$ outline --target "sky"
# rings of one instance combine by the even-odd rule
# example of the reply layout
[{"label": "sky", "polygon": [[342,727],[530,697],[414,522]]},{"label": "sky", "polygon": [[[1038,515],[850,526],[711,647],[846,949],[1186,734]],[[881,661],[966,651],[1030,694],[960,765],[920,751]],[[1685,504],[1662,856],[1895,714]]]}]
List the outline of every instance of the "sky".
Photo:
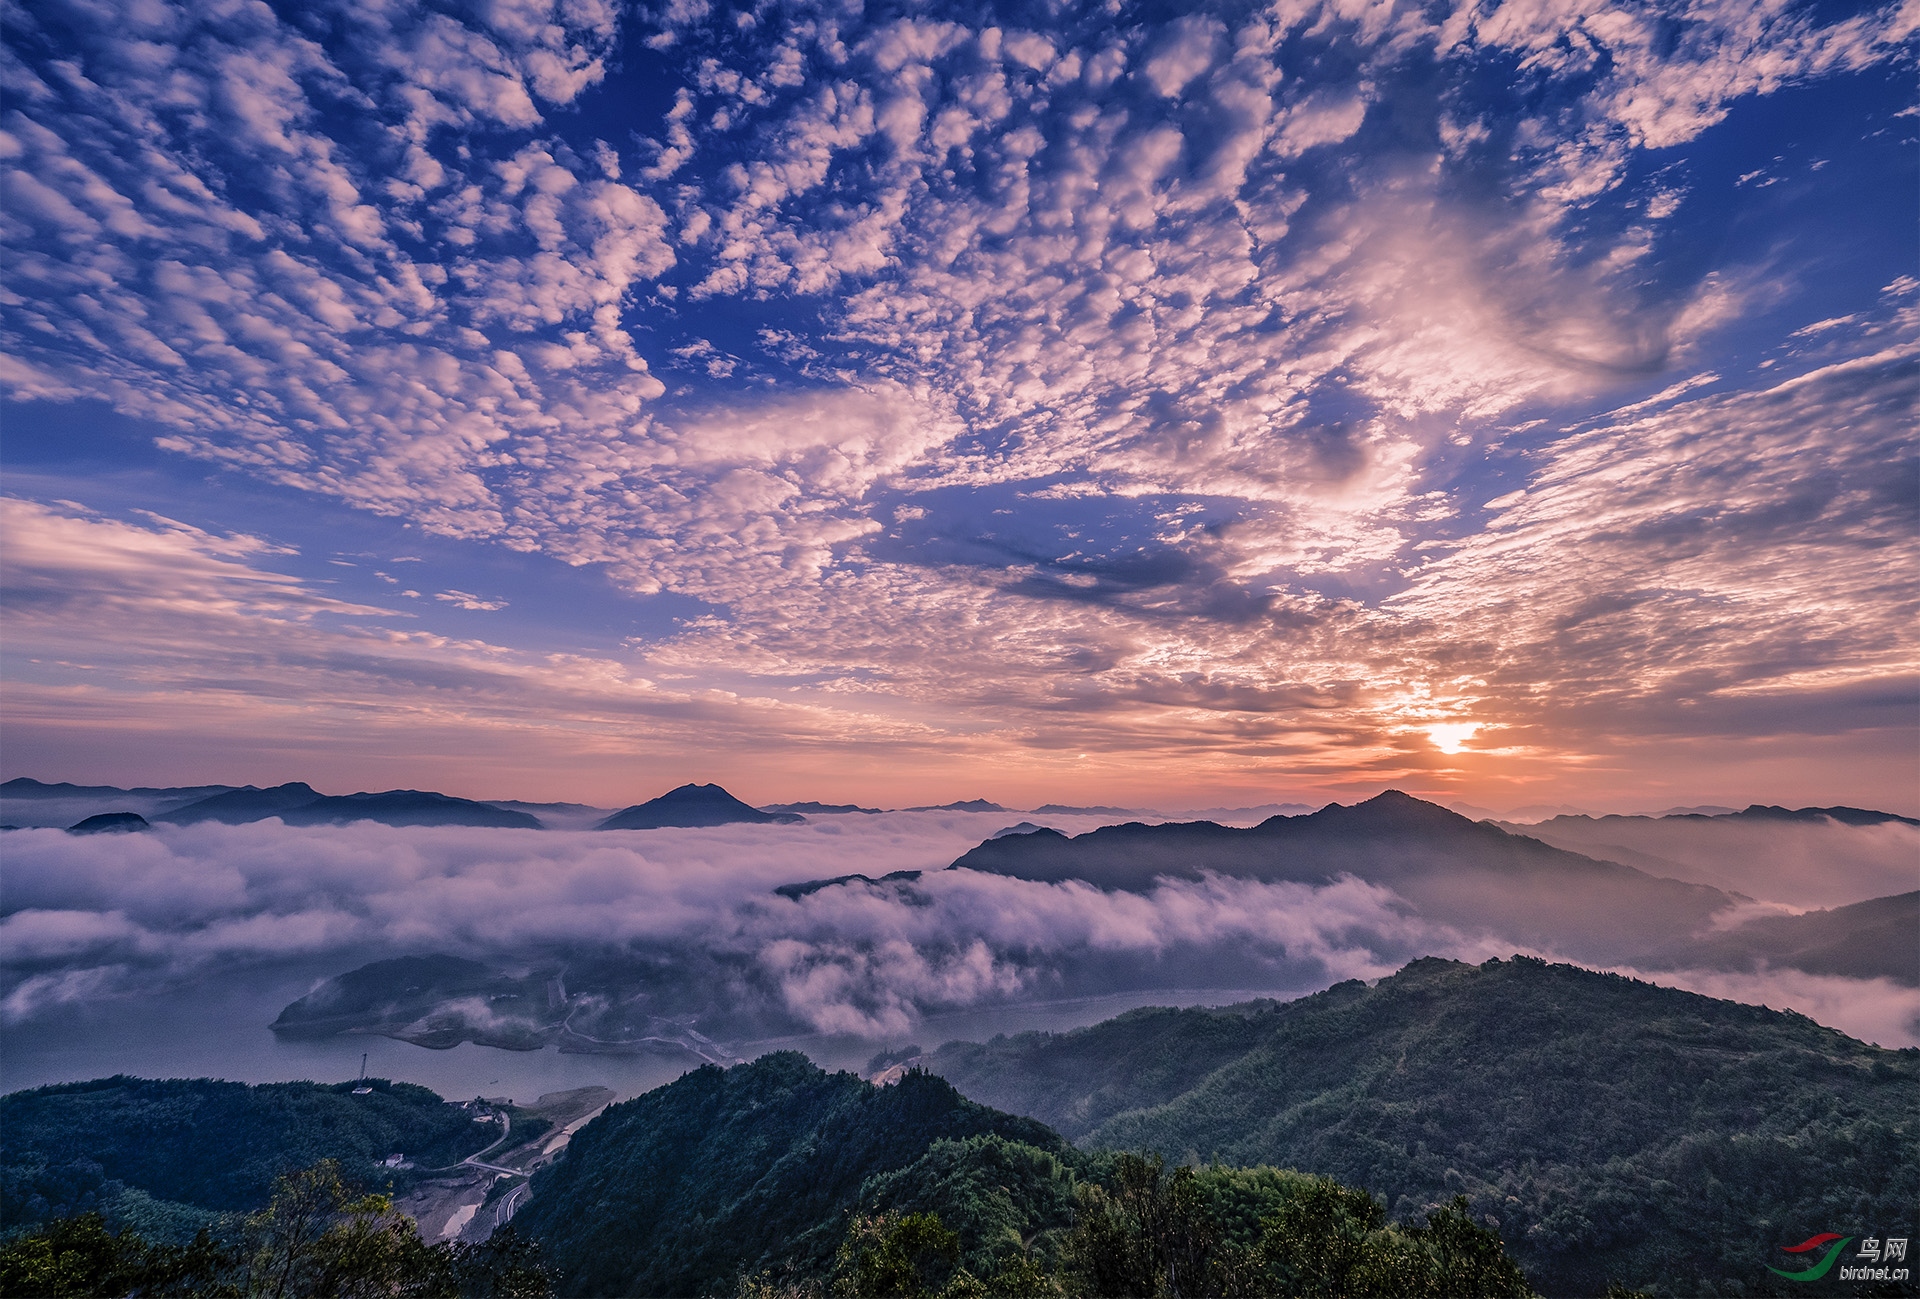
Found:
[{"label": "sky", "polygon": [[717,781],[751,801],[1205,804],[1364,797],[1386,786],[1485,806],[1858,805],[1920,813],[1916,220],[1915,4],[1283,1],[1261,5],[495,3],[6,0],[0,71],[0,721],[0,776],[115,784],[274,783],[629,804],[688,780]]}]

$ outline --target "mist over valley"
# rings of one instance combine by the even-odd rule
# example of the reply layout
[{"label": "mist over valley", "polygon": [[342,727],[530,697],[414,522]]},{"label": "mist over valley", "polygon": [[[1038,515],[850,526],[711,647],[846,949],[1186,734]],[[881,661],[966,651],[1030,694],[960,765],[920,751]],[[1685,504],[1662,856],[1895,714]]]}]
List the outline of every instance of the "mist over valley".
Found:
[{"label": "mist over valley", "polygon": [[[691,786],[618,816],[754,817],[731,823],[632,830],[406,823],[424,812],[469,821],[486,805],[432,795],[332,798],[359,817],[340,825],[275,812],[283,790],[57,791],[16,781],[2,793],[0,820],[49,824],[7,832],[4,1013],[20,1067],[42,1081],[84,1073],[84,1052],[63,1069],[57,1028],[128,1003],[226,1004],[223,987],[276,988],[233,1021],[189,1032],[232,1042],[271,1077],[275,1051],[335,1051],[377,1037],[460,1054],[489,1083],[499,1054],[626,1057],[647,1078],[791,1041],[838,1065],[910,1040],[1085,1023],[1137,1004],[1216,1004],[1253,995],[1301,996],[1349,979],[1375,980],[1422,956],[1476,961],[1521,953],[1620,971],[1757,1004],[1786,1006],[1885,1046],[1920,1041],[1920,975],[1911,938],[1920,894],[1920,828],[1904,818],[1862,812],[1791,819],[1773,855],[1758,849],[1747,814],[1633,819],[1644,859],[1665,847],[1677,878],[1565,848],[1398,793],[1243,825],[1140,819],[1112,825],[1109,811],[827,811],[760,813],[714,787]],[[153,816],[146,833],[80,837],[52,827],[76,816],[142,808]],[[614,810],[561,806],[558,825],[605,826]],[[1903,884],[1909,889],[1821,909],[1805,902]],[[445,1057],[423,1071],[447,1081]]]}]

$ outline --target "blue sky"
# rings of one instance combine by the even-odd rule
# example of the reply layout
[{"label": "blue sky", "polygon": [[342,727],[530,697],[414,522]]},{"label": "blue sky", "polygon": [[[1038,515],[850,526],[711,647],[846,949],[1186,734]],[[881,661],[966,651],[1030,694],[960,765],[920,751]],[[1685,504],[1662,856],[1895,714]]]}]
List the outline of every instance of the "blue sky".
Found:
[{"label": "blue sky", "polygon": [[147,783],[278,780],[627,802],[684,779],[718,779],[756,799],[1206,802],[1410,789],[1486,803],[1867,802],[1914,811],[1914,105],[1911,5],[1283,2],[1261,6],[411,4],[26,4],[6,20],[0,337],[8,775]]}]

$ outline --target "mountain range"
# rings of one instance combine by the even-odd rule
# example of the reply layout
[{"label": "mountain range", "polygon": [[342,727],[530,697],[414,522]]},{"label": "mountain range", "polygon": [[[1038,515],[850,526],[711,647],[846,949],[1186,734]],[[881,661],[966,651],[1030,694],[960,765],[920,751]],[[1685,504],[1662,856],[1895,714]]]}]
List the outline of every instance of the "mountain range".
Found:
[{"label": "mountain range", "polygon": [[[1118,1152],[1155,1152],[1179,1167],[1205,1240],[1248,1243],[1298,1196],[1372,1196],[1378,1227],[1418,1242],[1417,1222],[1463,1196],[1461,1222],[1492,1231],[1542,1295],[1598,1295],[1620,1284],[1648,1293],[1713,1295],[1803,1293],[1767,1270],[1794,1265],[1781,1248],[1829,1232],[1858,1239],[1920,1235],[1920,1125],[1910,1101],[1920,1083],[1920,1051],[1874,1048],[1802,1017],[1519,957],[1473,965],[1423,958],[1372,985],[1352,980],[1293,1002],[1263,1000],[1217,1009],[1143,1009],[1070,1033],[1029,1033],[875,1057],[876,1081],[825,1071],[791,1050],[725,1069],[706,1065],[588,1121],[518,1197],[513,1227],[539,1243],[564,1295],[796,1294],[839,1275],[862,1220],[932,1212],[955,1237],[947,1265],[1009,1284],[1022,1258],[1052,1276],[1074,1256],[1086,1267],[1087,1215],[1117,1196],[1172,1212],[1181,1201],[1141,1196]],[[465,1110],[404,1084],[264,1085],[115,1078],[0,1097],[8,1140],[0,1168],[0,1214],[11,1225],[95,1207],[119,1221],[184,1229],[263,1202],[273,1174],[297,1159],[346,1158],[360,1177],[386,1177],[389,1150],[426,1170],[488,1142]],[[459,979],[477,971],[420,967],[416,975]],[[536,1118],[514,1111],[515,1138]]]},{"label": "mountain range", "polygon": [[1845,905],[1920,888],[1920,824],[1910,817],[1847,807],[1789,809],[1757,805],[1735,812],[1710,815],[1684,813],[1659,817],[1562,815],[1531,824],[1500,822],[1501,828],[1577,853],[1630,865],[1654,875],[1684,879],[1800,908]]},{"label": "mountain range", "polygon": [[[464,799],[430,791],[402,790],[327,796],[301,781],[266,788],[221,786],[125,790],[102,786],[47,785],[24,777],[0,784],[0,815],[10,823],[65,824],[74,818],[75,805],[118,804],[89,818],[133,815],[153,824],[250,823],[276,818],[291,826],[345,825],[360,820],[396,826],[468,826],[519,829],[544,829],[547,822],[532,809],[538,809],[559,825],[575,825],[584,813],[592,815],[593,828],[607,830],[714,826],[728,824],[796,824],[806,817],[777,808],[763,811],[742,802],[717,785],[690,784],[608,816],[579,804],[532,805]],[[116,828],[145,828],[123,822]]]},{"label": "mountain range", "polygon": [[[1462,1299],[1522,1299],[1533,1292],[1492,1231],[1468,1219],[1459,1200],[1415,1223],[1390,1222],[1366,1191],[1278,1168],[1168,1167],[1157,1158],[1078,1151],[1043,1125],[970,1102],[938,1077],[916,1071],[883,1088],[783,1051],[725,1071],[707,1067],[609,1110],[600,1087],[544,1096],[529,1110],[500,1101],[445,1105],[427,1091],[375,1081],[327,1086],[114,1078],[2,1098],[0,1107],[27,1127],[24,1157],[0,1165],[0,1294],[49,1297],[117,1294],[517,1296],[853,1296],[970,1299],[999,1296],[1282,1293],[1301,1272],[1322,1276],[1334,1293],[1452,1294]],[[455,1166],[423,1167],[458,1152],[416,1140],[434,1125],[488,1146]],[[354,1202],[359,1184],[412,1184],[404,1199]],[[459,1238],[443,1268],[422,1267],[441,1246],[422,1246],[415,1235]],[[328,1162],[289,1166],[269,1187],[259,1175],[295,1155]],[[367,1156],[400,1142],[420,1158]]]},{"label": "mountain range", "polygon": [[[0,784],[0,818],[7,828],[66,825],[101,812],[131,813],[157,824],[248,823],[277,817],[290,825],[345,824],[363,819],[398,826],[488,826],[500,828],[590,828],[608,830],[708,827],[731,824],[799,824],[810,814],[880,813],[888,809],[811,801],[753,807],[716,784],[686,784],[653,799],[611,813],[576,803],[526,803],[515,800],[476,801],[427,791],[400,790],[327,797],[302,781],[270,787],[213,785],[169,788],[84,786],[18,777]],[[1004,807],[977,799],[906,811],[1001,812]],[[1040,812],[1063,815],[1122,814],[1125,809],[1047,807]]]},{"label": "mountain range", "polygon": [[[1203,822],[1107,826],[1072,838],[1039,826],[1009,827],[965,852],[947,868],[1051,883],[1084,882],[1108,891],[1150,892],[1160,881],[1223,877],[1324,887],[1346,876],[1389,891],[1391,907],[1429,927],[1366,940],[1394,961],[1432,952],[1431,941],[1469,942],[1639,970],[1757,972],[1784,969],[1920,987],[1920,891],[1787,915],[1734,893],[1572,853],[1394,791],[1363,802],[1238,829]],[[369,1032],[437,1048],[465,1041],[511,1049],[556,1045],[570,1052],[675,1054],[690,1061],[731,1061],[749,1042],[805,1030],[748,954],[679,948],[546,950],[529,966],[503,952],[502,967],[443,954],[378,961],[338,976],[286,1008],[272,1027],[285,1037]],[[1259,987],[1252,983],[1204,984],[1174,956],[1133,970],[1097,955],[1065,959],[1051,975],[1074,994],[1180,986]],[[911,906],[924,905],[924,870],[850,874],[778,885],[771,893],[796,903],[830,890],[868,890]],[[665,799],[700,812],[725,792],[694,785]],[[1218,952],[1193,958],[1218,964]]]},{"label": "mountain range", "polygon": [[525,812],[434,792],[403,789],[335,796],[324,795],[302,781],[265,788],[246,786],[121,789],[44,784],[24,777],[0,784],[0,817],[16,827],[22,824],[62,825],[71,822],[77,807],[85,807],[88,820],[117,813],[140,816],[152,824],[248,823],[277,818],[292,826],[342,825],[365,820],[396,826],[468,826],[529,829],[542,829],[541,820]]},{"label": "mountain range", "polygon": [[[261,819],[311,805],[326,797],[302,781],[270,787],[219,785],[129,788],[44,782],[25,776],[0,782],[0,816],[13,825],[64,825],[97,812],[124,811],[176,823],[210,820],[237,822]],[[1581,844],[1611,841],[1622,851],[1635,851],[1629,840],[1713,828],[1835,824],[1865,828],[1885,826],[1920,827],[1920,818],[1842,806],[1793,808],[1757,804],[1740,811],[1677,808],[1659,816],[1560,815],[1536,822],[1483,818],[1511,831],[1581,852]],[[646,807],[665,815],[681,802],[693,814],[708,800],[751,822],[744,813],[791,814],[880,813],[889,810],[852,803],[790,802],[753,807],[716,785],[688,784],[657,798],[611,814],[621,818]],[[604,823],[609,813],[582,803],[533,803],[510,799],[466,800],[421,790],[343,796],[360,800],[412,794],[424,800],[445,799],[452,803],[517,811],[571,826],[590,818]],[[1197,809],[1184,814],[1191,822],[1295,819],[1316,810],[1306,804],[1268,804],[1251,807]],[[1071,805],[1048,803],[1026,810],[1033,816],[1159,817],[1158,813],[1109,805]],[[912,812],[949,811],[988,813],[1019,811],[983,798],[899,809]],[[379,819],[383,809],[372,805],[367,819]]]},{"label": "mountain range", "polygon": [[1641,963],[1644,968],[1748,968],[1765,962],[1833,973],[1840,948],[1855,977],[1888,977],[1910,986],[1920,981],[1920,957],[1899,918],[1913,911],[1912,895],[1883,899],[1863,908],[1752,921],[1727,931],[1715,925],[1750,899],[1736,892],[1667,877],[1567,850],[1489,822],[1479,822],[1397,791],[1389,791],[1354,806],[1333,804],[1305,816],[1276,816],[1244,830],[1208,822],[1116,825],[1069,837],[1048,828],[990,838],[956,860],[951,867],[1048,882],[1082,880],[1106,890],[1145,892],[1158,880],[1214,876],[1322,885],[1346,875],[1389,889],[1424,918],[1459,930],[1601,964]]},{"label": "mountain range", "polygon": [[1214,1010],[1142,1009],[1085,1029],[952,1043],[893,1067],[927,1067],[979,1102],[1043,1121],[1084,1148],[1153,1149],[1177,1159],[1278,1165],[1331,1176],[1381,1195],[1396,1217],[1460,1192],[1498,1232],[1544,1294],[1599,1293],[1611,1279],[1672,1294],[1771,1293],[1766,1255],[1821,1231],[1908,1234],[1920,1205],[1920,1125],[1910,1101],[1920,1086],[1920,1050],[1876,1049],[1802,1017],[1527,958],[1473,965],[1425,958],[1373,986],[1351,981],[1295,1002],[1257,1002]]},{"label": "mountain range", "polygon": [[[1084,1188],[1112,1185],[1113,1151],[1159,1151],[1225,1203],[1255,1185],[1294,1195],[1293,1168],[1371,1191],[1403,1227],[1460,1194],[1547,1294],[1599,1293],[1611,1282],[1684,1293],[1768,1293],[1780,1246],[1826,1233],[1920,1235],[1920,1127],[1911,1115],[1920,1051],[1885,1051],[1789,1014],[1525,957],[1474,964],[1422,958],[1372,985],[1351,980],[1298,1000],[1134,1013],[1086,1029],[884,1053],[868,1066],[892,1087],[827,1073],[791,1053],[742,1065],[749,1043],[803,1030],[751,943],[723,951],[705,928],[691,944],[420,955],[373,962],[328,980],[285,1008],[272,1028],[284,1038],[377,1032],[426,1046],[669,1053],[695,1069],[672,1087],[610,1110],[534,1187],[522,1220],[577,1293],[732,1288],[744,1264],[800,1285],[822,1283],[855,1215],[937,1209],[960,1231],[967,1269],[1007,1268],[1018,1252],[1055,1266]],[[828,917],[885,902],[906,911],[956,896],[1007,909],[1040,891],[1004,880],[1074,885],[1049,901],[1145,908],[1168,880],[1231,895],[1223,881],[1376,890],[1364,913],[1417,947],[1360,941],[1385,970],[1422,951],[1529,950],[1602,966],[1920,982],[1914,819],[1850,808],[1774,808],[1650,818],[1559,816],[1536,826],[1473,820],[1395,790],[1249,826],[1128,821],[1073,836],[1031,821],[1005,828],[936,871],[814,866],[849,873],[786,884],[756,873],[750,903],[782,916]],[[344,1146],[370,1170],[387,1147],[464,1151],[471,1121],[414,1096],[373,1127],[355,1127],[350,1089],[266,1099],[121,1079],[3,1104],[6,1222],[23,1196],[46,1211],[87,1202],[173,1222],[230,1165],[247,1173],[227,1202],[264,1193],[266,1165],[237,1148],[285,1113],[275,1159]],[[91,812],[100,829],[259,820],[540,827],[538,810],[405,790],[331,798],[305,784],[126,791],[10,781],[0,788],[0,818],[16,806]],[[608,816],[579,804],[545,804],[578,828],[787,823],[855,805],[752,808],[716,785],[688,785]],[[1173,971],[1062,947],[1055,973],[1110,984]],[[1131,987],[1281,987],[1287,984],[1134,983]],[[141,1154],[147,1125],[173,1134]]]}]

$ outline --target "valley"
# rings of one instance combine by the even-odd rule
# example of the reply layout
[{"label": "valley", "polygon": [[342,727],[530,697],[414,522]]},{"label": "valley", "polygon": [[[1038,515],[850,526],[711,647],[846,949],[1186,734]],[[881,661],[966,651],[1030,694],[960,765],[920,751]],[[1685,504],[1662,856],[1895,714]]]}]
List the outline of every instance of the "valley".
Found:
[{"label": "valley", "polygon": [[[881,1238],[914,1212],[934,1215],[956,1242],[945,1269],[988,1278],[1104,1276],[1091,1232],[1145,1230],[1099,1205],[1155,1202],[1188,1215],[1222,1286],[1234,1269],[1292,1267],[1309,1240],[1384,1231],[1403,1261],[1463,1247],[1467,1223],[1487,1241],[1470,1293],[1536,1293],[1597,1296],[1617,1285],[1650,1295],[1773,1294],[1770,1264],[1779,1246],[1827,1229],[1909,1238],[1920,1187],[1920,1129],[1908,1103],[1920,1081],[1920,1050],[1877,1049],[1796,1017],[1529,958],[1470,965],[1427,958],[1371,986],[1353,981],[1305,998],[1200,1010],[1142,1009],[1074,1031],[1032,1033],[875,1057],[869,1082],[784,1051],[724,1069],[706,1064],[629,1101],[583,1087],[515,1107],[501,1098],[454,1103],[383,1081],[363,1097],[346,1084],[300,1092],[324,1108],[373,1102],[430,1127],[349,1137],[338,1123],[300,1119],[275,1131],[311,1157],[360,1155],[359,1176],[396,1183],[397,1206],[427,1239],[474,1249],[496,1238],[534,1241],[560,1295],[697,1295],[754,1283],[797,1295],[861,1265],[863,1221]],[[121,1080],[0,1098],[9,1133],[32,1132],[30,1160],[10,1151],[2,1206],[8,1223],[93,1208],[115,1229],[183,1235],[263,1202],[264,1181],[225,1191],[192,1177],[271,1154],[245,1124],[166,1116],[138,1097],[182,1094],[256,1110],[273,1089]],[[22,1191],[75,1161],[98,1163],[106,1179],[79,1201],[21,1200]],[[134,1131],[192,1142],[190,1160],[130,1159]]]}]

